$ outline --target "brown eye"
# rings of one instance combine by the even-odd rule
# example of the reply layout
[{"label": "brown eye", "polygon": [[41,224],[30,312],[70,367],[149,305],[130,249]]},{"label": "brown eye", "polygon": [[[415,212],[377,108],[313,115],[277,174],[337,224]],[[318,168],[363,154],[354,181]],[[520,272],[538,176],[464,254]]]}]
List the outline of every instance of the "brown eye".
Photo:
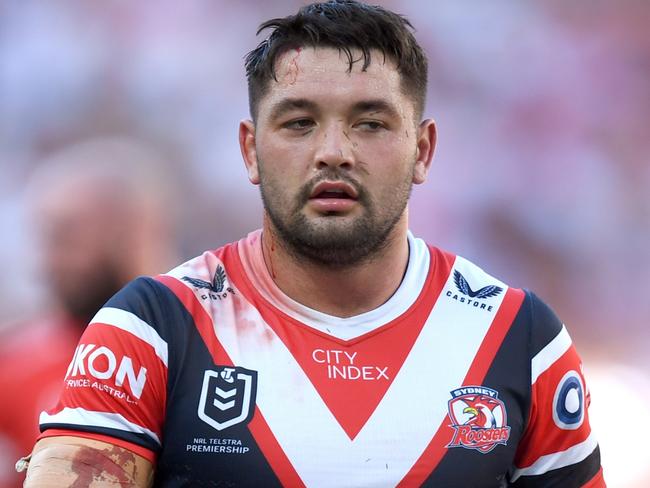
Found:
[{"label": "brown eye", "polygon": [[304,130],[313,127],[314,123],[312,119],[301,118],[303,119],[298,119],[290,121],[284,124],[283,127],[288,129],[297,130]]},{"label": "brown eye", "polygon": [[377,130],[385,128],[384,124],[378,121],[375,121],[371,120],[369,121],[363,121],[357,124],[360,128],[371,131],[377,131]]}]

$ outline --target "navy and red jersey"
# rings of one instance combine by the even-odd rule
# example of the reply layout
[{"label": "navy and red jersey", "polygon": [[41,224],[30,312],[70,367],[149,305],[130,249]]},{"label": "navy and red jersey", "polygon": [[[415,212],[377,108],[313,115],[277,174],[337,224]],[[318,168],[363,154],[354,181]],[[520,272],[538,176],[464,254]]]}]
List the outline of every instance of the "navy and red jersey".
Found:
[{"label": "navy and red jersey", "polygon": [[598,446],[588,421],[589,396],[580,361],[566,329],[549,308],[530,292],[511,288],[463,258],[433,248],[409,234],[409,261],[405,277],[395,294],[379,308],[354,317],[340,319],[303,306],[280,292],[267,270],[261,248],[260,230],[240,241],[206,253],[158,277],[137,279],[116,295],[97,314],[82,337],[66,374],[62,395],[56,407],[40,415],[43,437],[68,434],[108,441],[142,455],[155,463],[155,486],[457,487],[604,487]]}]

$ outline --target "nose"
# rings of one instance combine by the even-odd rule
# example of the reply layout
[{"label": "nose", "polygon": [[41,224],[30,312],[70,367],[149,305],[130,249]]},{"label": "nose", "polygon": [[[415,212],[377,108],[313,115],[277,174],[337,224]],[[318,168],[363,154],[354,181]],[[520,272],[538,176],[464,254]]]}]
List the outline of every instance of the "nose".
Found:
[{"label": "nose", "polygon": [[343,124],[338,123],[334,123],[323,128],[317,143],[317,147],[314,156],[314,162],[317,169],[325,169],[325,167],[348,169],[352,168],[354,161],[354,145],[351,140],[348,132]]}]

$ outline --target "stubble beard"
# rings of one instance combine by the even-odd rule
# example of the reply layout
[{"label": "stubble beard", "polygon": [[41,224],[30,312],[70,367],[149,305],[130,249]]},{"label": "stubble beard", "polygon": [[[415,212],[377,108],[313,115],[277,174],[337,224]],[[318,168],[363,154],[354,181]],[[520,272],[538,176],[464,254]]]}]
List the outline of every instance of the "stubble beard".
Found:
[{"label": "stubble beard", "polygon": [[[390,201],[379,202],[384,205],[380,209],[371,199],[367,191],[354,180],[339,170],[330,168],[323,171],[303,186],[291,203],[286,201],[286,197],[279,186],[267,178],[260,166],[260,190],[264,208],[279,239],[281,244],[295,259],[322,266],[341,268],[365,263],[380,255],[387,245],[392,231],[403,215],[410,196],[412,185],[412,171],[407,179],[398,183],[391,194]],[[303,210],[315,185],[324,180],[333,181],[342,181],[354,187],[357,192],[357,202],[363,209],[362,214],[354,218],[339,216],[334,213],[308,219]]]}]

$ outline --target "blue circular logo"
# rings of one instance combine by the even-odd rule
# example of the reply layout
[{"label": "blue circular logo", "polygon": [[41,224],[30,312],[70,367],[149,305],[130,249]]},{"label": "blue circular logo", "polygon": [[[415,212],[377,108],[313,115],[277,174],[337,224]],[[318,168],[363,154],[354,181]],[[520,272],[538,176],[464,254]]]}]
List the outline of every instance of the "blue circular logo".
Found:
[{"label": "blue circular logo", "polygon": [[553,418],[556,425],[560,428],[566,430],[573,430],[577,429],[581,426],[584,419],[584,388],[579,374],[576,371],[572,370],[565,374],[559,383],[554,394],[553,407]]}]

